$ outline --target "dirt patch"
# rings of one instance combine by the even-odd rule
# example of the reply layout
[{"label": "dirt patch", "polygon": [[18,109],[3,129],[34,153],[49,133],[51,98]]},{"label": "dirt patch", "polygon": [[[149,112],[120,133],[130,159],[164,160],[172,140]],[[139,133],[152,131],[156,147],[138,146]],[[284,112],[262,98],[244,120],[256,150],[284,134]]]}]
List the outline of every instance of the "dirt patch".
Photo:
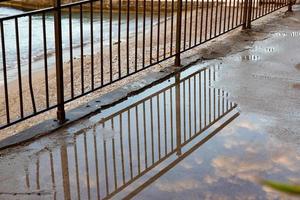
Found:
[{"label": "dirt patch", "polygon": [[296,65],[295,68],[300,71],[300,63]]}]

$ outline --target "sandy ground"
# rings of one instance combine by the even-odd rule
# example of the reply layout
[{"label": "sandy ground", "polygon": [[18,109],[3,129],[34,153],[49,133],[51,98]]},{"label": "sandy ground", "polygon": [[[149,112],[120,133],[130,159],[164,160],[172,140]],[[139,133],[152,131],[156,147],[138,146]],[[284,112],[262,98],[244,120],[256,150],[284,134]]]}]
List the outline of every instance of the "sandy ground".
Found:
[{"label": "sandy ground", "polygon": [[[166,53],[166,57],[175,53],[175,37],[176,17],[174,14],[173,28],[173,32],[171,32],[172,23],[169,15],[166,26],[163,21],[160,24],[160,30],[158,34],[158,25],[153,26],[152,55],[152,63],[158,59],[160,60],[164,58],[164,52]],[[127,63],[127,41],[122,40],[120,44],[121,75],[124,76],[127,74],[127,65],[128,63],[130,73],[135,70],[135,59],[137,59],[137,69],[142,69],[142,61],[143,35],[140,31],[138,35],[137,54],[135,58],[135,35],[130,35],[129,40],[129,58]],[[95,92],[66,105],[66,110],[68,110],[89,101],[94,98],[106,93],[120,86],[144,76],[148,71],[157,72],[165,67],[173,65],[174,61],[172,58],[158,65],[155,65],[149,69],[120,81],[108,87],[103,88]],[[33,74],[33,87],[34,99],[37,111],[46,108],[45,83],[44,71],[40,71]],[[0,139],[14,134],[39,122],[50,118],[51,117],[55,118],[56,110],[51,110],[12,127],[2,130],[0,134]],[[11,119],[18,119],[20,116],[18,81],[14,81],[9,84],[9,102]],[[196,10],[194,10],[192,17],[192,27],[190,27],[191,21],[190,11],[183,15],[182,23],[187,22],[186,29],[186,45],[182,42],[181,46],[187,48],[195,43],[195,34]],[[22,77],[24,110],[25,115],[33,113],[33,107],[28,80],[28,76]],[[81,78],[81,61],[80,57],[73,60],[74,67],[73,71],[74,79],[74,96],[80,95],[82,91]],[[84,92],[91,90],[91,58],[87,54],[91,51],[85,48],[84,62]],[[49,100],[50,106],[55,104],[56,100],[56,75],[53,66],[49,71],[48,77],[49,91]],[[110,82],[110,61],[109,46],[105,46],[103,52],[103,78],[104,84]],[[71,98],[71,88],[70,61],[64,64],[64,79],[65,99]],[[119,74],[118,65],[118,43],[113,43],[112,48],[112,72],[113,80],[117,79]],[[98,52],[94,57],[94,64],[95,86],[96,87],[101,85],[101,58]],[[145,65],[150,64],[150,28],[148,24],[146,28],[145,41]],[[5,123],[6,119],[5,108],[5,102],[3,96],[5,92],[1,92],[0,101],[1,108],[0,113],[0,122]],[[210,8],[207,14],[204,7],[203,18],[203,26],[206,22],[206,14],[208,17],[207,29],[210,30]],[[201,33],[203,41],[205,37],[205,31],[203,27],[202,33],[197,29],[197,42],[199,42]],[[206,38],[214,37],[215,26],[212,26],[211,34],[208,30]],[[189,51],[181,57],[188,57],[194,55],[196,51]],[[241,12],[236,9],[236,13],[234,19],[234,23],[238,23],[241,21],[236,21],[237,17]],[[220,16],[218,16],[216,30],[219,31],[219,20]],[[198,20],[200,24],[201,17],[201,13],[199,9]],[[161,21],[165,20],[163,11],[161,15]],[[173,37],[173,45],[171,53],[171,37]],[[214,13],[212,20],[213,24],[216,18]],[[184,41],[184,29],[182,29],[182,38]],[[166,48],[164,48],[164,38],[166,38]],[[226,18],[232,22],[232,16]],[[154,17],[154,25],[158,21]],[[167,32],[165,37],[164,34],[165,28]],[[159,34],[159,45],[157,45],[158,41]],[[190,35],[193,37],[189,40]]]}]

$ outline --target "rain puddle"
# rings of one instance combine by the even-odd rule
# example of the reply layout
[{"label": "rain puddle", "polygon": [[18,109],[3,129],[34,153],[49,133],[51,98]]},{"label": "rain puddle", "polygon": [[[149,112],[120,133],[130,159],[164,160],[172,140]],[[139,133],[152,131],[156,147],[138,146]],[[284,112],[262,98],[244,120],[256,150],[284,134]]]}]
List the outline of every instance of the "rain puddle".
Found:
[{"label": "rain puddle", "polygon": [[[10,199],[25,198],[77,199],[100,199],[132,197],[209,140],[239,115],[235,103],[228,101],[228,92],[210,86],[218,77],[217,68],[205,68],[192,72],[188,70],[176,75],[168,80],[149,89],[144,92],[108,109],[72,128],[39,140],[26,146],[2,155],[0,165],[1,170],[0,181],[6,181],[6,185],[0,184],[0,198]],[[16,173],[2,173],[5,171],[13,171]]]},{"label": "rain puddle", "polygon": [[278,122],[259,114],[244,112],[240,114],[236,104],[230,101],[228,93],[220,88],[213,87],[219,79],[219,74],[223,69],[218,66],[213,66],[209,68],[202,68],[196,65],[149,89],[95,115],[57,133],[39,139],[29,144],[12,149],[0,152],[0,182],[6,184],[0,184],[0,199],[58,199],[149,199],[243,199],[247,197],[254,199],[292,199],[289,197],[285,198],[277,193],[261,186],[259,179],[270,179],[286,182],[299,182],[300,173],[300,157],[295,146],[285,141],[286,137],[279,134],[272,134],[262,128]]}]

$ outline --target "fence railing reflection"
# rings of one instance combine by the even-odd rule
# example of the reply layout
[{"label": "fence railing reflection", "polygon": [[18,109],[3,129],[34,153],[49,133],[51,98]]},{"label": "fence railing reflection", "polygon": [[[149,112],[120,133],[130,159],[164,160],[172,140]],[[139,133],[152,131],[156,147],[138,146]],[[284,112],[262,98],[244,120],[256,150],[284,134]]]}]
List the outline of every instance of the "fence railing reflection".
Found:
[{"label": "fence railing reflection", "polygon": [[[40,190],[40,180],[45,180],[54,190],[55,198],[59,199],[63,196],[67,199],[108,199],[120,192],[163,162],[173,156],[178,157],[178,161],[182,155],[186,156],[186,152],[196,147],[188,147],[188,145],[203,133],[218,122],[223,122],[212,130],[214,134],[237,116],[237,113],[228,121],[222,119],[233,111],[236,105],[228,100],[226,92],[220,89],[211,88],[211,83],[216,79],[216,71],[205,69],[180,80],[179,74],[175,78],[175,83],[125,108],[105,118],[88,128],[78,131],[70,141],[66,141],[58,148],[41,152],[37,157],[36,165],[42,160],[51,168],[50,172],[44,169],[42,174],[39,166],[29,166],[32,170],[27,170],[28,189],[34,189],[34,183],[29,183],[35,181]],[[187,146],[189,150],[181,150]],[[208,139],[204,138],[201,144]]]},{"label": "fence railing reflection", "polygon": [[[87,0],[64,4],[57,0],[55,6],[0,18],[1,51],[0,62],[3,84],[0,97],[0,102],[3,106],[0,112],[0,125],[1,129],[52,109],[58,108],[58,118],[62,123],[65,119],[64,112],[64,105],[97,90],[176,56],[176,65],[180,66],[180,55],[184,52],[232,30],[241,26],[248,29],[252,21],[292,3],[288,0],[275,0],[271,1],[259,0],[215,0],[207,1],[201,0],[131,1],[111,1]],[[56,68],[50,68],[53,64]]]}]

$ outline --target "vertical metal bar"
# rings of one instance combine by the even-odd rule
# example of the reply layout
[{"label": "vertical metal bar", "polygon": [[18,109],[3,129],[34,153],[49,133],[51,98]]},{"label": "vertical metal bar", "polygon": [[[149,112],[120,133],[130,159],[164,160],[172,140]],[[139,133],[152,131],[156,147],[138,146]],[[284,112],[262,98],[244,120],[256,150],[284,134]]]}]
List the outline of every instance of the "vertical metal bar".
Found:
[{"label": "vertical metal bar", "polygon": [[137,58],[138,52],[138,0],[136,0],[136,4],[135,5],[136,9],[135,16],[135,71],[137,71],[138,67],[137,65],[138,57]]},{"label": "vertical metal bar", "polygon": [[247,29],[247,19],[248,5],[248,0],[244,0],[244,5],[243,20],[243,29]]},{"label": "vertical metal bar", "polygon": [[145,39],[146,31],[146,0],[143,0],[143,34],[142,38],[143,36],[142,56],[142,68],[145,68],[145,41],[146,37]]},{"label": "vertical metal bar", "polygon": [[29,15],[29,35],[28,56],[29,61],[28,65],[28,69],[29,83],[30,94],[32,103],[33,111],[34,115],[36,112],[35,98],[34,95],[33,91],[32,74],[32,17],[33,16]]},{"label": "vertical metal bar", "polygon": [[218,12],[219,2],[220,1],[216,0],[216,11],[214,23],[215,24],[214,31],[214,37],[216,37],[217,33],[217,28],[218,16]]},{"label": "vertical metal bar", "polygon": [[120,79],[122,75],[121,70],[121,13],[122,15],[121,6],[122,6],[121,3],[122,0],[119,0],[118,3],[118,76]]},{"label": "vertical metal bar", "polygon": [[101,75],[101,84],[103,87],[104,81],[104,69],[103,58],[104,60],[103,53],[103,1],[100,1],[100,30],[101,28],[100,33],[100,59]]},{"label": "vertical metal bar", "polygon": [[149,57],[150,61],[149,60],[150,64],[152,64],[153,52],[153,11],[154,13],[153,4],[154,3],[153,0],[151,0],[151,9],[150,14],[151,12],[150,21],[150,59]]},{"label": "vertical metal bar", "polygon": [[158,14],[157,12],[158,17],[157,22],[158,23],[157,28],[157,51],[156,55],[157,59],[156,59],[158,63],[159,59],[160,49],[160,18],[161,12],[160,14],[161,7],[160,9],[161,3],[160,5],[161,1],[162,0],[158,0],[158,8],[157,6],[158,10]]},{"label": "vertical metal bar", "polygon": [[164,49],[163,57],[165,60],[166,56],[166,44],[167,30],[167,7],[168,3],[167,0],[165,0],[165,5],[164,9],[165,7],[164,14],[165,15],[164,22],[164,46],[163,50]]},{"label": "vertical metal bar", "polygon": [[64,89],[63,70],[63,66],[62,45],[62,41],[61,20],[61,0],[55,0],[55,11],[54,15],[55,23],[55,44],[56,64],[56,75],[57,95],[57,118],[59,122],[60,123],[64,123],[66,119],[65,119],[64,98]]},{"label": "vertical metal bar", "polygon": [[241,0],[240,12],[239,21],[239,25],[242,24],[243,20],[243,12],[244,8],[243,10],[244,2],[244,0]]},{"label": "vertical metal bar", "polygon": [[185,4],[184,19],[184,31],[183,35],[184,33],[183,44],[183,50],[187,49],[186,48],[186,37],[187,29],[186,31],[187,27],[187,10],[188,4],[187,0],[185,0]]},{"label": "vertical metal bar", "polygon": [[224,16],[224,20],[223,33],[226,31],[226,27],[227,15],[227,8],[228,0],[225,0],[225,5]]},{"label": "vertical metal bar", "polygon": [[208,18],[209,14],[208,16],[209,8],[209,3],[207,0],[206,5],[206,12],[205,27],[205,34],[204,41],[208,40],[207,39],[207,35],[208,23]]},{"label": "vertical metal bar", "polygon": [[213,18],[214,4],[214,0],[211,0],[211,5],[212,3],[210,11],[210,35],[209,33],[210,37],[209,36],[210,40],[212,38],[212,34],[213,30],[212,31],[213,27]]},{"label": "vertical metal bar", "polygon": [[173,31],[174,17],[174,0],[172,0],[171,5],[171,36],[170,41],[171,39],[170,46],[170,55],[173,55]]},{"label": "vertical metal bar", "polygon": [[190,9],[190,26],[189,41],[189,49],[191,47],[192,41],[192,34],[193,20],[193,0],[191,0],[190,3],[191,8]]},{"label": "vertical metal bar", "polygon": [[73,44],[72,23],[72,7],[69,7],[69,38],[70,54],[70,70],[71,92],[71,98],[74,98],[74,79],[73,70],[74,72],[73,67],[74,69],[73,62]]},{"label": "vertical metal bar", "polygon": [[113,80],[113,71],[112,54],[112,33],[113,35],[112,28],[112,22],[113,24],[112,15],[112,0],[109,0],[109,8],[110,6],[109,13],[109,61],[110,65],[109,63],[110,70],[109,68],[110,82],[114,81]]},{"label": "vertical metal bar", "polygon": [[203,18],[204,12],[203,14],[204,8],[204,0],[202,0],[201,3],[201,17],[200,32],[200,43],[202,43],[203,33]]},{"label": "vertical metal bar", "polygon": [[176,53],[175,62],[175,66],[178,66],[178,68],[181,64],[180,56],[181,48],[181,28],[182,12],[182,0],[177,0],[177,13],[176,36]]},{"label": "vertical metal bar", "polygon": [[220,13],[219,28],[219,34],[223,33],[222,32],[221,28],[222,30],[222,23],[223,19],[222,21],[223,15],[223,7],[224,3],[223,5],[223,0],[221,0],[221,1],[220,5],[221,3]]},{"label": "vertical metal bar", "polygon": [[81,65],[80,63],[81,67],[81,92],[83,95],[84,91],[84,73],[85,75],[84,70],[84,49],[83,36],[84,38],[83,33],[83,8],[81,3],[80,6],[80,52],[81,60],[80,58]]},{"label": "vertical metal bar", "polygon": [[194,45],[198,44],[197,43],[197,38],[198,26],[198,22],[199,8],[199,0],[196,0],[196,12],[195,27],[195,32]]},{"label": "vertical metal bar", "polygon": [[127,66],[127,76],[130,72],[130,68],[129,70],[130,65],[129,56],[129,38],[130,22],[130,0],[128,0],[127,3],[127,24],[126,33],[127,31],[126,38],[126,56],[127,64],[126,62]]},{"label": "vertical metal bar", "polygon": [[[43,34],[43,39],[44,55],[44,62],[45,78],[45,87],[46,103],[46,107],[49,108],[49,95],[48,78],[48,68],[47,55],[48,57],[47,52],[47,40],[46,33],[47,35],[46,30],[45,13],[43,13],[42,18]],[[16,24],[17,22],[17,17],[16,19]],[[18,40],[18,38],[16,39]],[[18,43],[20,42],[16,42]],[[19,49],[18,51],[20,51]]]},{"label": "vertical metal bar", "polygon": [[90,48],[91,52],[91,87],[93,91],[94,89],[94,82],[95,84],[94,75],[94,33],[93,18],[94,18],[93,15],[93,1],[91,1],[90,4],[90,29],[91,49]]},{"label": "vertical metal bar", "polygon": [[241,1],[237,0],[237,8],[236,21],[235,26],[237,26],[239,22],[239,6],[240,2]]},{"label": "vertical metal bar", "polygon": [[[22,81],[22,72],[21,68],[20,51],[19,33],[19,31],[18,18],[15,18],[15,24],[16,42],[17,59],[18,77],[19,94],[20,102],[20,113],[22,119],[24,116],[23,99]],[[46,75],[45,74],[46,80],[48,80]],[[4,48],[1,50],[4,51]],[[47,89],[46,88],[46,93],[47,93]],[[49,87],[45,87],[47,88]],[[49,105],[48,103],[47,105]],[[1,34],[2,36],[2,33]],[[46,70],[45,71],[46,73]],[[46,82],[47,84],[47,81]]]},{"label": "vertical metal bar", "polygon": [[237,0],[233,0],[233,10],[232,19],[232,23],[231,28],[235,27],[234,26],[235,14],[235,8],[236,10],[235,5],[235,1]]},{"label": "vertical metal bar", "polygon": [[290,12],[294,11],[292,9],[292,4],[293,6],[292,0],[288,0],[289,4],[288,2],[288,11]]},{"label": "vertical metal bar", "polygon": [[248,14],[247,19],[248,17],[247,21],[248,19],[247,24],[247,28],[250,29],[251,27],[251,23],[252,19],[251,21],[252,15],[252,0],[249,0],[248,4],[249,2],[248,10]]},{"label": "vertical metal bar", "polygon": [[232,0],[229,0],[229,5],[228,16],[227,23],[228,21],[227,26],[227,31],[231,30],[230,29],[230,23],[231,19],[230,21],[231,17],[231,6]]}]

